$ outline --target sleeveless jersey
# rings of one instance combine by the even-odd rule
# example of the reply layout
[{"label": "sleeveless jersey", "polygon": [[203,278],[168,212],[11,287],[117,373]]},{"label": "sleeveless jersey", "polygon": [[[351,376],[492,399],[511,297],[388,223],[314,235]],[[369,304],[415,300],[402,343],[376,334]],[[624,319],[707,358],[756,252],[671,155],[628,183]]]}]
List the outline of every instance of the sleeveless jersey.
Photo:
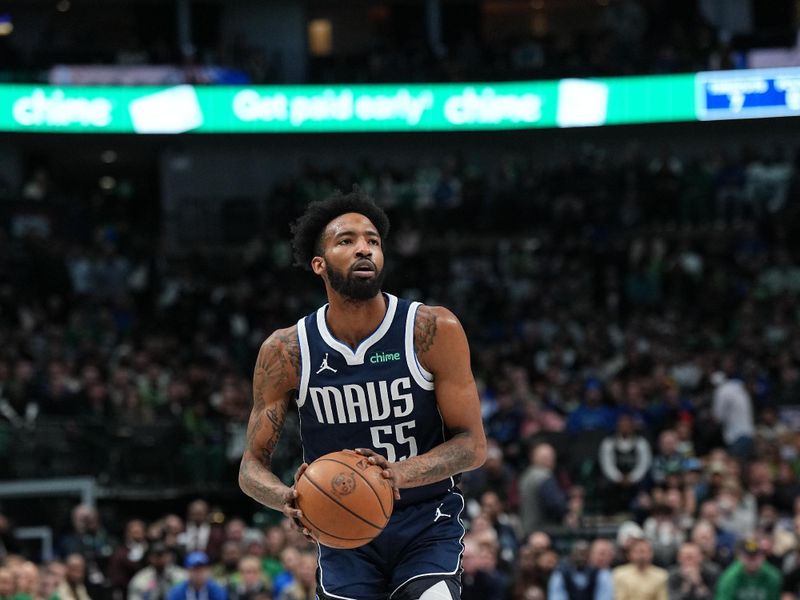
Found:
[{"label": "sleeveless jersey", "polygon": [[[301,354],[301,375],[297,401],[304,459],[308,463],[327,453],[344,449],[369,448],[392,461],[400,461],[426,452],[449,438],[436,403],[433,376],[422,367],[417,358],[414,346],[414,329],[415,317],[420,304],[385,294],[387,309],[380,326],[354,350],[334,337],[326,325],[327,304],[298,322],[297,329]],[[420,487],[400,490],[401,499],[394,506],[403,506],[443,494],[455,485],[453,478]]]},{"label": "sleeveless jersey", "polygon": [[621,448],[616,444],[614,449],[615,457],[615,463],[618,469],[622,474],[627,475],[633,471],[637,463],[637,454],[635,446],[625,449]]}]

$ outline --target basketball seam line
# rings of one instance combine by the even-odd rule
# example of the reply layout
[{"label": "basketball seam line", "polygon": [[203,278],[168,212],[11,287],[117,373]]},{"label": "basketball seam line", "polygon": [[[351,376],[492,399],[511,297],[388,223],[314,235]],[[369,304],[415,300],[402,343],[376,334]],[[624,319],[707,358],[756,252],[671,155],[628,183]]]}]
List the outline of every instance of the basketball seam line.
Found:
[{"label": "basketball seam line", "polygon": [[[378,503],[381,508],[384,517],[388,519],[391,515],[387,515],[380,497],[372,486],[369,480],[360,473],[355,470],[352,465],[350,465],[342,461],[332,458],[324,458],[324,460],[338,463],[350,469],[362,479],[366,482],[367,486],[373,493],[378,501]],[[377,465],[373,465],[379,468],[381,468]],[[366,457],[363,459],[366,460]]]},{"label": "basketball seam line", "polygon": [[327,536],[332,537],[337,539],[353,541],[368,540],[374,539],[374,537],[354,538],[347,538],[335,535],[324,530],[318,526],[310,519],[304,514],[302,519],[308,522],[313,528]]},{"label": "basketball seam line", "polygon": [[310,483],[316,487],[321,493],[334,502],[343,509],[372,527],[379,530],[383,530],[384,527],[375,524],[366,519],[362,516],[352,510],[340,502],[335,498],[329,494],[309,476],[305,474]]}]

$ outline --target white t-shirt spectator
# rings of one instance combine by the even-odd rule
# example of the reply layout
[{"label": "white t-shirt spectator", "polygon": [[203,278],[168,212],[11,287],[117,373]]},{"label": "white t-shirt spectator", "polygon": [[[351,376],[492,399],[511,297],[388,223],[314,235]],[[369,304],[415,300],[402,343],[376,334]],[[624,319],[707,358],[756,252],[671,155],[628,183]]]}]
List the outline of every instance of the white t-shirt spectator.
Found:
[{"label": "white t-shirt spectator", "polygon": [[741,381],[734,379],[728,379],[717,386],[713,398],[713,416],[721,424],[723,439],[727,445],[731,445],[742,437],[753,437],[754,431],[753,413],[749,394]]}]

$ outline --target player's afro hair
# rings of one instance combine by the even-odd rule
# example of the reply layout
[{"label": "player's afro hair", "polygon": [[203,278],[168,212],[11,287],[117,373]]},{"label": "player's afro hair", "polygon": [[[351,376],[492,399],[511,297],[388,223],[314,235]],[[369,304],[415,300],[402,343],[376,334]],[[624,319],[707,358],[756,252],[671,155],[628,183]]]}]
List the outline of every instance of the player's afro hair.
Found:
[{"label": "player's afro hair", "polygon": [[295,264],[309,270],[311,261],[316,256],[321,254],[322,235],[327,225],[339,216],[348,213],[358,213],[367,217],[376,228],[381,240],[385,240],[389,232],[390,223],[386,214],[374,201],[374,200],[355,185],[350,193],[344,194],[338,190],[328,197],[322,200],[311,202],[302,216],[297,219],[291,226],[293,237],[292,242]]}]

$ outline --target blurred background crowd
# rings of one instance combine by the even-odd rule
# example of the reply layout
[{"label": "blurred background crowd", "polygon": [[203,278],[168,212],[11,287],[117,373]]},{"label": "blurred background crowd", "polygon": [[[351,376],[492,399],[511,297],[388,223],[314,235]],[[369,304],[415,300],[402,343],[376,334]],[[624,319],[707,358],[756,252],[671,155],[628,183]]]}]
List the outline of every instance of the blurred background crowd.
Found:
[{"label": "blurred background crowd", "polygon": [[[286,547],[309,551],[276,517],[223,493],[234,488],[250,404],[252,362],[265,335],[323,302],[323,291],[313,277],[290,265],[287,217],[333,189],[359,182],[392,216],[387,291],[454,308],[469,334],[490,448],[486,466],[465,476],[465,598],[531,598],[548,591],[561,560],[583,560],[603,570],[644,559],[689,579],[711,567],[715,579],[748,548],[780,572],[796,593],[800,526],[800,432],[797,425],[800,387],[797,298],[800,288],[800,249],[790,233],[799,225],[800,175],[793,152],[742,147],[692,159],[630,146],[621,154],[586,145],[568,159],[542,165],[521,154],[476,164],[455,155],[405,169],[371,164],[307,170],[277,183],[264,197],[265,228],[228,258],[198,254],[168,260],[145,228],[132,227],[134,206],[118,194],[67,200],[45,169],[37,168],[5,208],[11,228],[0,237],[0,389],[5,477],[95,474],[105,485],[204,488],[216,507],[165,516],[149,504],[145,521],[134,504],[109,506],[107,520],[85,506],[74,510],[70,529],[56,545],[57,556],[68,562],[81,555],[94,593],[122,593],[163,542],[177,568],[197,547],[207,552],[216,579],[229,587],[244,576],[247,555],[261,561],[265,585],[279,577],[276,564]],[[296,425],[291,416],[274,465],[288,481],[300,459]],[[192,523],[209,527],[204,546],[186,543]],[[10,537],[7,556],[17,554]]]},{"label": "blurred background crowd", "polygon": [[[0,507],[0,600],[308,600],[314,597],[315,549],[276,513],[262,509],[239,491],[236,479],[250,410],[252,366],[263,339],[324,303],[324,290],[315,278],[292,265],[288,225],[310,201],[358,183],[391,215],[386,291],[452,309],[467,329],[489,447],[486,465],[465,476],[463,600],[678,600],[791,600],[800,596],[800,240],[800,152],[789,119],[745,130],[695,123],[643,134],[649,125],[614,133],[524,132],[514,133],[309,136],[294,144],[283,137],[165,141],[55,136],[8,136],[0,142],[0,488],[40,479],[63,483],[90,476],[96,496],[79,503],[67,495],[4,495]],[[742,67],[763,47],[795,48],[795,2],[736,0],[514,0],[397,2],[255,1],[95,2],[27,0],[0,12],[0,81],[33,83],[106,76],[104,83],[176,83],[174,71],[138,69],[169,64],[185,70],[182,81],[209,83],[483,81],[659,73]],[[272,467],[288,483],[301,459],[296,416],[290,413]],[[249,161],[268,174],[244,196],[236,195],[251,172],[230,167]],[[202,212],[204,186],[227,192],[213,212]],[[27,535],[40,527],[54,536]]]}]

